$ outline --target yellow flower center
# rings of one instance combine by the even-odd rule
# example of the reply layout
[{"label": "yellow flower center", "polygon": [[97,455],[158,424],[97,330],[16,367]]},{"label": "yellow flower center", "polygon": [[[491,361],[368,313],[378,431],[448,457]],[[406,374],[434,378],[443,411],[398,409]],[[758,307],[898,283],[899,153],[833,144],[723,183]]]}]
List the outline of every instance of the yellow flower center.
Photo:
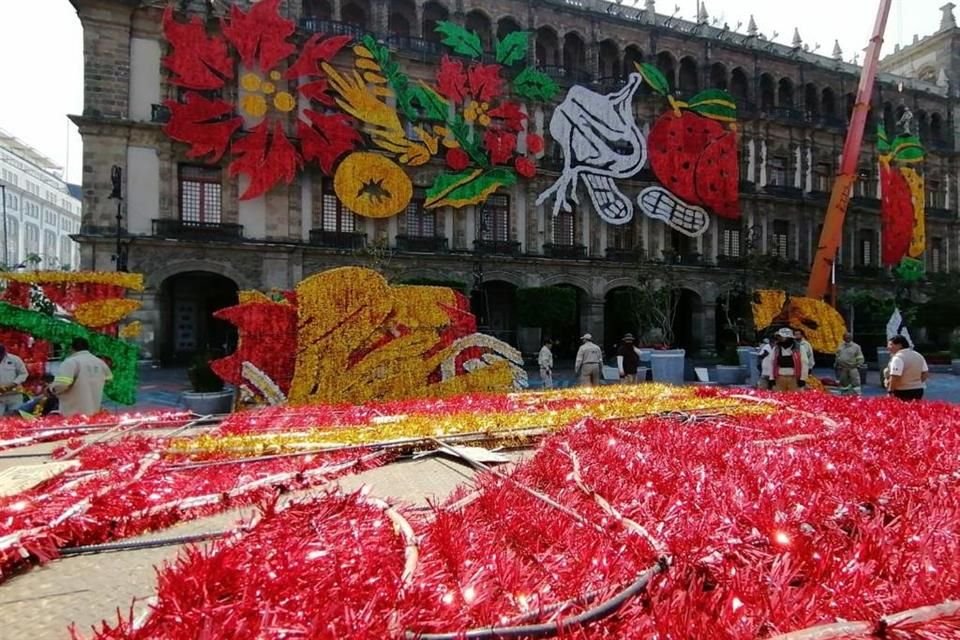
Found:
[{"label": "yellow flower center", "polygon": [[[277,71],[271,71],[269,75],[270,81],[266,80],[256,73],[250,72],[243,74],[240,79],[240,88],[247,94],[241,96],[240,107],[243,112],[251,117],[258,118],[264,117],[268,113],[271,103],[276,110],[286,113],[293,111],[296,107],[296,99],[292,94],[286,91],[278,91],[275,83],[281,79],[282,75]],[[267,96],[273,96],[272,100],[268,102]]]}]

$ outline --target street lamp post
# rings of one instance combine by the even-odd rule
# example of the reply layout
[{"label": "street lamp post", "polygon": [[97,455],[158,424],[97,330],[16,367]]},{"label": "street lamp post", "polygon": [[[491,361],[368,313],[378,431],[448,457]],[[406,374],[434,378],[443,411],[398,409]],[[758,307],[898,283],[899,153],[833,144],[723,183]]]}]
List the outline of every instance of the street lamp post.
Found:
[{"label": "street lamp post", "polygon": [[122,170],[120,166],[114,165],[111,170],[112,191],[108,199],[113,199],[117,200],[116,226],[116,251],[115,258],[117,271],[127,271],[127,261],[126,248],[121,241],[122,237],[122,206],[123,202],[122,189]]}]

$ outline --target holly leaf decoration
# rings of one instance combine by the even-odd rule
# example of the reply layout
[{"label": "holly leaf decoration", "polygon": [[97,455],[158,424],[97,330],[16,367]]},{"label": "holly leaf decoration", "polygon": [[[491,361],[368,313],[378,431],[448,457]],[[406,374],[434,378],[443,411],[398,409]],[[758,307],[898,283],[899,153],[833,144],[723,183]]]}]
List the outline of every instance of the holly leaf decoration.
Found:
[{"label": "holly leaf decoration", "polygon": [[512,169],[504,168],[497,168],[488,170],[478,169],[468,170],[453,174],[440,174],[426,192],[425,208],[430,209],[446,206],[458,208],[483,202],[494,192],[499,188],[511,186],[517,182],[516,174]]},{"label": "holly leaf decoration", "polygon": [[482,102],[491,102],[502,94],[503,81],[499,74],[500,70],[500,66],[495,64],[490,65],[476,64],[470,67],[467,72],[469,88],[473,98]]},{"label": "holly leaf decoration", "polygon": [[320,62],[329,62],[345,46],[351,41],[351,36],[339,36],[327,37],[323,34],[314,34],[304,46],[302,53],[295,63],[286,71],[286,77],[291,79],[295,78],[322,75],[322,71],[320,67]]},{"label": "holly leaf decoration", "polygon": [[329,82],[325,79],[320,79],[315,81],[300,85],[299,90],[300,95],[328,106],[335,106],[336,102],[334,98],[328,93],[329,87]]},{"label": "holly leaf decoration", "polygon": [[520,31],[516,31],[507,35],[501,40],[497,42],[495,53],[496,62],[505,66],[510,66],[527,58],[529,38],[529,32]]},{"label": "holly leaf decoration", "polygon": [[293,181],[302,162],[295,149],[286,136],[281,123],[268,121],[264,121],[255,127],[248,136],[235,142],[232,148],[236,157],[229,166],[229,173],[231,177],[241,174],[248,176],[250,181],[248,187],[240,197],[241,200],[249,200],[264,194],[282,180],[289,184]]},{"label": "holly leaf decoration", "polygon": [[699,115],[712,119],[725,122],[736,122],[736,103],[730,94],[725,91],[716,89],[709,89],[696,94],[688,103],[688,108]]},{"label": "holly leaf decoration", "polygon": [[512,131],[517,132],[523,130],[523,124],[527,116],[521,109],[520,105],[515,102],[503,102],[495,108],[488,111],[487,115],[492,118],[503,121],[503,126]]},{"label": "holly leaf decoration", "polygon": [[921,162],[924,158],[925,152],[917,136],[913,135],[899,135],[894,140],[891,146],[892,153],[894,160],[904,163],[914,163]]},{"label": "holly leaf decoration", "polygon": [[362,140],[355,125],[347,115],[338,113],[332,114],[322,114],[308,109],[303,112],[308,121],[298,120],[297,126],[298,134],[301,140],[301,150],[305,161],[317,161],[323,172],[328,175],[332,175],[334,165],[340,157],[359,146]]},{"label": "holly leaf decoration", "polygon": [[413,98],[408,77],[402,72],[399,65],[392,59],[388,48],[380,43],[372,36],[368,34],[361,38],[361,44],[353,48],[358,57],[371,59],[379,66],[381,74],[387,79],[388,84],[396,96],[397,107],[406,118],[413,121],[419,119],[416,109],[412,103]]},{"label": "holly leaf decoration", "polygon": [[439,69],[436,77],[437,81],[437,88],[440,94],[455,103],[459,103],[463,101],[466,96],[467,84],[467,77],[462,62],[456,60],[444,55],[441,61]]},{"label": "holly leaf decoration", "polygon": [[669,95],[670,91],[669,83],[661,71],[654,65],[647,63],[634,63],[635,67],[653,91],[661,95],[665,96]]},{"label": "holly leaf decoration", "polygon": [[231,4],[229,19],[224,22],[223,31],[225,35],[237,50],[244,65],[249,68],[256,67],[265,72],[270,71],[282,60],[292,54],[296,49],[294,45],[285,40],[295,33],[296,27],[294,22],[281,17],[278,11],[280,0],[260,0],[246,12]]},{"label": "holly leaf decoration", "polygon": [[516,76],[513,81],[513,90],[515,94],[528,100],[543,102],[548,102],[559,92],[559,88],[552,78],[537,70],[527,67]]},{"label": "holly leaf decoration", "polygon": [[185,102],[166,101],[165,104],[170,111],[170,119],[162,128],[170,138],[191,145],[186,156],[193,159],[201,159],[208,155],[206,162],[217,163],[225,153],[233,135],[242,125],[243,121],[239,116],[226,117],[234,113],[233,105],[218,99],[211,100],[196,92],[188,91],[185,96]]},{"label": "holly leaf decoration", "polygon": [[459,25],[446,21],[438,21],[435,31],[443,36],[441,42],[452,49],[454,53],[472,58],[480,58],[483,53],[482,43],[479,37],[475,32],[469,31]]},{"label": "holly leaf decoration", "polygon": [[884,125],[880,124],[877,128],[877,146],[878,152],[882,155],[888,155],[891,149],[890,142]]},{"label": "holly leaf decoration", "polygon": [[183,87],[200,90],[214,90],[222,88],[225,84],[225,79],[234,78],[233,63],[229,55],[227,44],[221,37],[208,37],[202,17],[194,15],[189,23],[184,24],[175,20],[172,6],[168,6],[163,15],[163,32],[171,47],[173,53],[163,59],[163,65],[172,72],[171,83]]}]

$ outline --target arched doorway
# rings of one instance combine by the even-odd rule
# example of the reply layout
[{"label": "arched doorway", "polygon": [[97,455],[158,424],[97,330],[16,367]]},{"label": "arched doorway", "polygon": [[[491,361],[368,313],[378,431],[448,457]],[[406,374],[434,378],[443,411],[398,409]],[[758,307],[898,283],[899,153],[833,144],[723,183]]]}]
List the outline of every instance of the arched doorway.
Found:
[{"label": "arched doorway", "polygon": [[676,290],[673,295],[678,296],[676,312],[673,323],[673,347],[685,349],[689,353],[695,352],[702,348],[704,341],[702,330],[703,304],[700,295],[691,289],[681,288]]},{"label": "arched doorway", "polygon": [[638,344],[644,344],[644,329],[641,325],[637,308],[639,297],[637,288],[629,286],[623,286],[612,289],[605,294],[604,301],[604,334],[607,342],[612,344],[628,333],[632,333],[636,338]]},{"label": "arched doorway", "polygon": [[[564,283],[559,283],[554,286],[574,292],[576,299],[576,312],[572,322],[557,329],[552,337],[555,344],[553,351],[556,356],[567,358],[575,357],[576,353],[580,346],[580,336],[588,331],[589,319],[588,293],[583,289],[575,285]],[[603,348],[600,336],[594,336],[594,340]]]},{"label": "arched doorway", "polygon": [[218,355],[224,355],[233,351],[237,341],[236,329],[231,324],[213,317],[215,311],[238,304],[238,286],[233,280],[218,274],[202,271],[189,271],[170,276],[161,284],[159,296],[161,319],[159,354],[164,364],[185,364],[198,354],[208,352]]},{"label": "arched doorway", "polygon": [[476,317],[478,329],[481,333],[491,335],[512,345],[516,346],[516,319],[515,315],[516,301],[516,285],[505,281],[492,280],[483,282],[471,291],[471,311]]}]

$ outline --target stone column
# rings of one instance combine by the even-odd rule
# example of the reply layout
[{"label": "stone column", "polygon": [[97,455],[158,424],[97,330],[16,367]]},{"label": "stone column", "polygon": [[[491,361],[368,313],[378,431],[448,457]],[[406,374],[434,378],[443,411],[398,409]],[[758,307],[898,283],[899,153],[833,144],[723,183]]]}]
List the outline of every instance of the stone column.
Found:
[{"label": "stone column", "polygon": [[701,310],[699,314],[700,335],[702,338],[702,343],[701,347],[704,352],[716,351],[716,315],[717,311],[715,302],[703,300],[701,304]]},{"label": "stone column", "polygon": [[602,347],[605,345],[604,326],[604,317],[605,305],[603,299],[598,300],[590,298],[586,302],[581,310],[581,330],[592,334],[594,342]]}]

